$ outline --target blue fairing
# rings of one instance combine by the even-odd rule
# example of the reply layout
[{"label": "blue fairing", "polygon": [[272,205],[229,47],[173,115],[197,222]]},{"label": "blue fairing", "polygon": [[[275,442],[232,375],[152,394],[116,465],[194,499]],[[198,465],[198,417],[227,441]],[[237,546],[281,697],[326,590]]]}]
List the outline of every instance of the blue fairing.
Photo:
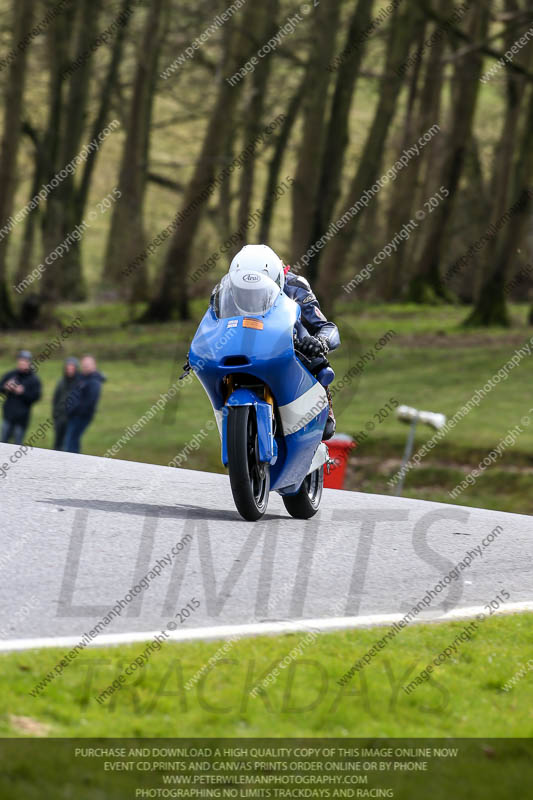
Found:
[{"label": "blue fairing", "polygon": [[[262,330],[243,326],[244,316],[218,319],[212,306],[207,310],[192,343],[189,356],[191,365],[208,395],[217,416],[221,430],[223,462],[227,464],[226,435],[226,414],[221,413],[225,405],[255,405],[260,439],[260,450],[265,461],[271,464],[271,489],[298,488],[308,471],[317,448],[321,441],[328,413],[328,406],[321,401],[325,394],[314,377],[297,358],[294,351],[293,332],[300,316],[300,306],[281,292],[274,304],[264,315],[250,314],[247,319],[264,324]],[[274,443],[270,442],[272,419],[271,406],[246,387],[238,388],[227,397],[228,389],[223,378],[242,375],[251,376],[269,387],[276,404],[282,411],[282,430],[278,424]],[[319,397],[320,402],[306,404],[306,399],[293,403],[308,392],[311,398]],[[297,420],[292,428],[287,420]],[[302,418],[301,410],[306,412]],[[268,419],[270,413],[270,429]]]},{"label": "blue fairing", "polygon": [[[277,443],[274,438],[272,411],[271,406],[250,390],[241,388],[234,391],[228,399],[226,404],[227,408],[238,406],[251,406],[255,407],[258,431],[260,461],[273,465],[277,459],[278,450]],[[227,414],[224,414],[222,424],[222,461],[224,465],[228,466],[227,443]]]}]

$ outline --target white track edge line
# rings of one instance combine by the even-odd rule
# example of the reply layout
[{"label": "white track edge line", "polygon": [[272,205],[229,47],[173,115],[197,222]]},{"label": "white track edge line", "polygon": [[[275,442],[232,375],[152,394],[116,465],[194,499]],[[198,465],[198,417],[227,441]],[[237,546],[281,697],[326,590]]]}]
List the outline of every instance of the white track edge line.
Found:
[{"label": "white track edge line", "polygon": [[[204,627],[171,632],[167,641],[178,642],[222,639],[232,637],[243,638],[264,635],[271,635],[313,631],[324,632],[390,625],[403,619],[404,615],[399,613],[377,615],[308,619],[262,623],[238,624]],[[78,636],[50,637],[0,641],[0,652],[11,652],[31,649],[72,647],[80,642],[82,634]],[[99,647],[150,641],[162,631],[107,634],[101,635],[86,647]],[[486,606],[473,606],[451,610],[437,617],[420,617],[407,625],[426,623],[442,622],[472,618],[482,613],[486,613]],[[533,611],[533,601],[523,601],[508,604],[504,607],[494,612],[494,616],[527,611]]]}]

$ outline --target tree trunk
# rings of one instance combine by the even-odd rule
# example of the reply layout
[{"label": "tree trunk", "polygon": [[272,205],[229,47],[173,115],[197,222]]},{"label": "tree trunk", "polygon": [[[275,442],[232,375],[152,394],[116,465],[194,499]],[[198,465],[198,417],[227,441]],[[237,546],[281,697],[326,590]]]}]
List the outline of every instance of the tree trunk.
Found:
[{"label": "tree trunk", "polygon": [[[49,66],[48,107],[48,116],[43,141],[45,180],[48,185],[58,171],[64,165],[60,163],[61,133],[64,86],[65,82],[64,69],[68,66],[70,38],[70,31],[74,26],[76,11],[75,6],[69,6],[65,13],[57,16],[50,25],[46,33],[46,38]],[[56,188],[52,190],[46,199],[46,205],[43,213],[42,234],[42,243],[45,256],[53,250],[62,239],[62,204]],[[42,281],[40,288],[41,301],[54,303],[56,299],[54,291],[49,291]]]},{"label": "tree trunk", "polygon": [[[133,9],[134,0],[123,0],[118,17],[122,22],[117,31],[111,58],[107,73],[104,79],[100,94],[100,104],[92,126],[90,141],[96,138],[107,124],[112,96],[116,86],[123,54],[127,28]],[[99,151],[93,149],[89,154],[85,163],[76,195],[76,210],[79,223],[83,218],[91,183]]]},{"label": "tree trunk", "polygon": [[[232,222],[232,174],[228,173],[220,184],[218,203],[216,222],[216,226],[220,232],[220,237],[224,242],[230,237],[234,230]],[[234,155],[234,149],[236,136],[234,130],[230,130],[227,136],[227,140],[223,152],[223,164],[228,165],[233,161]]]},{"label": "tree trunk", "polygon": [[161,44],[163,15],[166,0],[154,0],[148,13],[134,81],[118,184],[121,196],[114,206],[102,276],[104,286],[117,288],[134,301],[146,298],[147,286],[146,261],[142,263],[125,282],[122,273],[125,267],[145,250],[146,244],[143,214],[147,177],[147,158],[153,103],[154,76],[157,72],[158,56]]},{"label": "tree trunk", "polygon": [[242,86],[242,80],[233,86],[224,77],[231,77],[249,58],[254,47],[245,32],[250,31],[251,14],[249,4],[238,26],[231,20],[225,24],[232,27],[228,30],[227,56],[218,78],[218,95],[205,134],[203,143],[194,172],[185,193],[182,211],[176,218],[177,226],[170,243],[163,266],[160,288],[143,317],[143,322],[170,320],[177,306],[181,319],[189,319],[188,289],[187,277],[191,248],[208,199],[216,186],[215,171],[220,162],[227,140],[228,132],[233,124],[233,117]]},{"label": "tree trunk", "polygon": [[[16,181],[17,158],[21,134],[21,121],[27,66],[27,49],[20,51],[9,66],[6,83],[4,121],[0,161],[0,220],[5,226],[13,210]],[[13,326],[16,321],[8,289],[7,254],[9,235],[0,241],[0,330]],[[12,5],[13,15],[13,48],[31,32],[34,9],[34,0],[14,0]]]},{"label": "tree trunk", "polygon": [[[15,281],[18,286],[33,268],[32,259],[37,222],[39,217],[39,205],[37,205],[29,211],[24,224],[24,228]],[[23,125],[23,131],[29,135],[34,145],[34,169],[28,202],[29,203],[37,196],[45,174],[44,169],[43,148],[42,143],[36,131],[27,123]]]},{"label": "tree trunk", "polygon": [[274,208],[276,188],[279,184],[279,178],[284,155],[302,102],[305,82],[305,78],[297,88],[289,103],[274,149],[274,153],[269,164],[267,181],[262,208],[263,212],[260,229],[260,241],[267,244],[269,240]]},{"label": "tree trunk", "polygon": [[[360,35],[369,27],[374,0],[359,0],[350,23],[335,86],[322,161],[319,185],[319,202],[316,204],[313,231],[309,245],[321,238],[331,221],[334,210],[339,197],[345,153],[349,142],[349,117],[361,64],[365,51],[364,44],[354,48],[352,43],[359,40]],[[311,256],[307,270],[308,278],[313,281],[317,278],[321,251]]]},{"label": "tree trunk", "polygon": [[[341,205],[340,216],[344,214],[352,207],[356,205],[365,191],[372,187],[378,177],[389,127],[397,108],[398,98],[404,77],[397,72],[406,59],[412,38],[412,32],[418,11],[408,5],[401,17],[392,19],[389,30],[385,70],[381,82],[379,99],[372,124],[367,136],[359,163],[347,194]],[[345,262],[362,216],[362,211],[354,216],[340,229],[327,249],[319,277],[319,292],[327,307],[331,306]]]},{"label": "tree trunk", "polygon": [[[420,124],[418,129],[420,136],[430,128],[432,124],[441,119],[441,109],[443,102],[443,94],[445,63],[444,58],[446,50],[450,43],[447,35],[437,39],[430,50],[426,65],[424,77],[424,84],[419,102],[419,112]],[[419,180],[418,190],[412,199],[415,209],[419,208],[421,203],[431,195],[441,184],[439,180],[443,165],[443,145],[440,137],[435,137],[425,146],[423,159],[417,159],[412,167]],[[444,16],[449,17],[452,4],[451,0],[441,0],[439,9]],[[406,250],[409,258],[414,262],[415,251],[419,248],[409,246]],[[438,26],[432,27],[432,33],[436,32]]]},{"label": "tree trunk", "polygon": [[505,288],[508,266],[520,243],[532,204],[530,182],[533,176],[533,86],[529,91],[529,105],[523,131],[521,144],[512,175],[510,197],[513,201],[510,216],[496,241],[496,250],[493,269],[489,272],[473,311],[465,321],[466,326],[488,326],[493,325],[508,326],[510,322],[505,301]]},{"label": "tree trunk", "polygon": [[[499,140],[494,150],[492,175],[489,195],[491,203],[489,212],[485,217],[485,226],[488,217],[490,227],[495,225],[509,205],[511,194],[516,187],[512,185],[513,173],[513,161],[517,146],[518,129],[523,98],[526,85],[525,79],[515,73],[508,73],[506,77],[506,113]],[[485,317],[489,320],[488,324],[492,324],[492,319],[499,319],[499,324],[506,327],[510,322],[506,309],[505,286],[505,276],[500,280],[493,281],[491,277],[494,269],[494,257],[498,252],[498,241],[495,248],[488,248],[482,262],[481,277],[488,276],[489,289],[482,284],[477,296],[484,310],[473,311],[467,320],[467,324],[482,324]],[[517,13],[520,9],[515,0],[506,0],[506,13]],[[516,31],[509,31],[506,36],[505,49],[512,47],[516,36]],[[481,301],[484,293],[486,298]],[[490,291],[490,297],[486,296]]]},{"label": "tree trunk", "polygon": [[308,249],[312,239],[317,208],[320,201],[319,192],[322,158],[326,133],[325,121],[331,73],[325,68],[330,62],[333,56],[341,4],[340,0],[330,0],[322,3],[313,11],[314,15],[311,44],[306,74],[307,80],[304,88],[302,134],[297,157],[297,164],[292,193],[292,259],[299,259]]},{"label": "tree trunk", "polygon": [[[441,60],[444,49],[444,37],[439,38],[426,54],[424,50],[424,43],[428,36],[428,28],[422,15],[416,22],[415,50],[417,57],[410,71],[408,100],[403,133],[398,149],[398,157],[416,142],[438,117],[438,112],[442,82],[442,69]],[[415,210],[419,192],[420,175],[423,162],[429,158],[425,149],[419,157],[397,176],[393,185],[388,209],[386,242],[391,241],[405,223],[410,220]],[[389,257],[380,269],[381,275],[381,295],[388,301],[396,300],[401,297],[405,279],[404,266],[406,262],[409,241],[400,244],[396,252]],[[441,0],[440,5],[441,9],[450,5],[450,0]],[[418,86],[422,80],[422,87]]]},{"label": "tree trunk", "polygon": [[[59,107],[55,110],[59,127],[51,133],[59,137],[59,143],[55,151],[56,157],[51,163],[54,173],[64,168],[80,152],[89,98],[92,58],[86,58],[70,75],[66,101],[62,103],[64,81],[65,57],[71,32],[64,22],[58,25],[57,33],[61,50],[59,57],[54,58],[52,81],[59,94]],[[86,292],[80,258],[80,241],[74,240],[66,254],[47,267],[42,279],[42,299],[47,302],[56,302],[60,299],[81,300],[85,298]],[[45,256],[52,252],[77,226],[75,177],[70,173],[51,194],[48,200],[45,222]],[[77,23],[78,29],[74,58],[83,57],[92,44],[96,35],[102,0],[80,0]]]},{"label": "tree trunk", "polygon": [[[457,58],[454,73],[457,89],[455,101],[453,105],[451,129],[448,148],[441,176],[441,185],[449,191],[448,197],[442,201],[425,222],[428,232],[422,252],[419,270],[410,283],[408,296],[411,301],[420,303],[435,302],[439,299],[447,299],[447,291],[440,280],[439,267],[448,223],[452,213],[464,165],[465,153],[468,147],[479,91],[483,60],[480,50],[473,47]],[[491,2],[475,6],[471,11],[469,33],[476,42],[485,40],[489,19]]]},{"label": "tree trunk", "polygon": [[[263,115],[268,81],[271,69],[272,59],[266,57],[257,65],[251,77],[251,92],[246,111],[246,122],[244,128],[244,143],[251,141],[261,132]],[[255,158],[251,158],[242,166],[239,185],[239,205],[237,230],[242,231],[242,241],[243,245],[248,242],[246,224],[249,218],[252,201],[256,162]],[[276,23],[279,6],[279,0],[267,0],[256,7],[258,18],[256,25],[260,35],[260,42],[266,42],[276,31]]]},{"label": "tree trunk", "polygon": [[[463,189],[455,206],[450,225],[450,234],[447,241],[446,253],[468,251],[472,242],[477,240],[485,233],[492,209],[490,197],[490,182],[485,180],[480,155],[480,146],[473,131],[465,159]],[[485,253],[481,252],[479,258],[474,255],[467,269],[460,270],[455,276],[455,269],[448,273],[453,264],[453,260],[443,255],[443,280],[454,302],[458,298],[461,303],[471,305],[478,294],[481,276],[480,261]]]}]

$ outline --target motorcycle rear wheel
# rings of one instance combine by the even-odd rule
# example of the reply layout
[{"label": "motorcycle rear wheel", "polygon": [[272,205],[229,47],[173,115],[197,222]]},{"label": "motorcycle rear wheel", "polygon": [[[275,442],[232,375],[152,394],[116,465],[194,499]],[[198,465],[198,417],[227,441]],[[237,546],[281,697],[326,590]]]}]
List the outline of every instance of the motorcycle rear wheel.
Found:
[{"label": "motorcycle rear wheel", "polygon": [[241,516],[247,521],[258,521],[265,513],[268,506],[270,487],[270,465],[259,462],[259,449],[256,414],[252,406],[237,406],[229,409],[227,428],[228,465],[230,481],[234,502]]},{"label": "motorcycle rear wheel", "polygon": [[291,516],[298,519],[309,519],[315,515],[319,508],[322,496],[324,477],[324,465],[305,477],[300,489],[296,495],[282,497],[286,509]]}]

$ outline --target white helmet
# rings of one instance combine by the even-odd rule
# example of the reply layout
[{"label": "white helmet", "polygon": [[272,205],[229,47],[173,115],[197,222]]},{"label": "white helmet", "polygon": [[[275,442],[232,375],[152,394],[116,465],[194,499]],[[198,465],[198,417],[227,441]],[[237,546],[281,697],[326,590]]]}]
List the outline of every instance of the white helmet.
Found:
[{"label": "white helmet", "polygon": [[265,245],[245,245],[234,258],[230,265],[229,273],[240,272],[260,272],[265,274],[269,277],[283,290],[285,279],[285,275],[283,262],[269,246]]}]

